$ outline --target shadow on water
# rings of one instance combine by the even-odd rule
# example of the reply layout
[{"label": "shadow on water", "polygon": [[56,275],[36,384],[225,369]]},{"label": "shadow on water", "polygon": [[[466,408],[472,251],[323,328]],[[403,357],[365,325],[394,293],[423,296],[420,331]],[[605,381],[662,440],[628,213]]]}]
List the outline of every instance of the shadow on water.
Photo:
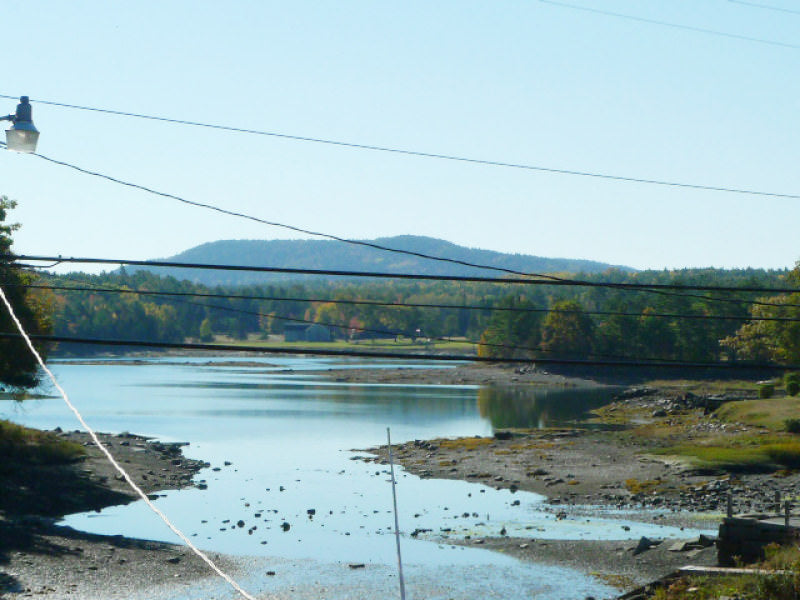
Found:
[{"label": "shadow on water", "polygon": [[556,427],[574,427],[598,429],[610,429],[608,425],[593,424],[586,421],[591,417],[590,411],[610,403],[619,388],[583,389],[553,389],[531,388],[516,386],[481,387],[478,392],[478,406],[481,416],[489,420],[493,429],[517,428],[536,429]]}]

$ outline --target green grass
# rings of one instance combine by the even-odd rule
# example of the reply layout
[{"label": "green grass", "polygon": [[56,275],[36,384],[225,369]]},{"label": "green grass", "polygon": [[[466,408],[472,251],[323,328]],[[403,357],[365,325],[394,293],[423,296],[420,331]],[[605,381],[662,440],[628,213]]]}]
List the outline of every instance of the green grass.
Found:
[{"label": "green grass", "polygon": [[766,437],[762,438],[746,437],[718,443],[711,442],[704,444],[682,444],[653,451],[653,454],[675,456],[686,459],[696,468],[704,470],[722,470],[736,472],[770,471],[777,467],[792,468],[800,468],[800,442],[779,438]]},{"label": "green grass", "polygon": [[785,431],[785,422],[789,419],[800,417],[800,398],[781,397],[781,398],[764,399],[732,402],[724,404],[716,413],[721,420],[768,428],[773,431]]},{"label": "green grass", "polygon": [[327,350],[339,350],[356,352],[360,350],[367,351],[373,350],[411,353],[441,353],[446,352],[475,354],[476,345],[465,341],[439,341],[428,343],[417,342],[413,343],[409,340],[401,339],[400,341],[386,340],[365,340],[357,342],[350,342],[343,340],[338,340],[330,342],[285,342],[281,340],[236,340],[224,343],[242,346],[255,346],[261,348],[275,348]]},{"label": "green grass", "polygon": [[18,464],[63,464],[76,460],[85,454],[84,448],[79,444],[59,439],[55,434],[25,427],[0,419],[0,454],[3,458],[0,469],[6,469]]},{"label": "green grass", "polygon": [[739,380],[686,380],[677,379],[673,380],[652,380],[643,385],[651,387],[678,392],[691,392],[697,394],[718,394],[727,392],[742,391],[757,393],[760,386],[756,383],[751,381]]}]

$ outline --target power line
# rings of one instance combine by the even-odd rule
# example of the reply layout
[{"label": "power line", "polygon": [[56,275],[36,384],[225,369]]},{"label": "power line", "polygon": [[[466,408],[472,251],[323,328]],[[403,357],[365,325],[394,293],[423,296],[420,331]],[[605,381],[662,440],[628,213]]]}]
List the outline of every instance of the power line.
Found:
[{"label": "power line", "polygon": [[[343,323],[335,323],[319,321],[296,317],[292,317],[213,304],[209,304],[178,299],[172,301],[184,304],[210,309],[237,313],[269,318],[281,321],[318,325],[332,329],[349,330],[395,337],[401,336],[410,337],[422,337],[434,341],[452,343],[464,343],[480,347],[497,348],[506,350],[540,354],[551,354],[555,351],[540,348],[536,346],[520,346],[509,344],[492,342],[454,339],[446,336],[434,336],[426,334],[415,336],[412,332],[350,325]],[[587,356],[600,359],[639,360],[670,362],[680,362],[680,359],[675,359],[659,357],[638,357],[590,352]],[[590,311],[570,310],[572,311],[539,309],[542,312],[549,312],[583,314],[594,314]],[[142,292],[127,289],[107,289],[100,292],[138,294]],[[163,295],[156,292],[143,292],[142,295]],[[750,320],[746,317],[738,317],[737,320]],[[643,317],[651,315],[628,315],[635,317]],[[75,292],[75,288],[64,287],[66,289]],[[800,319],[785,319],[792,321],[800,321]],[[182,295],[190,293],[178,293]]]},{"label": "power line", "polygon": [[[266,347],[253,345],[207,344],[88,338],[47,335],[30,335],[31,339],[43,342],[84,344],[117,347],[137,347],[228,352],[243,352],[268,354],[305,355],[366,358],[378,358],[443,362],[470,362],[553,365],[595,367],[673,368],[688,369],[752,370],[786,371],[791,370],[800,370],[800,365],[786,364],[742,362],[695,362],[691,361],[675,362],[638,360],[594,360],[551,358],[528,358],[502,357],[490,358],[471,355],[402,353],[379,351],[348,351],[332,349]],[[0,339],[17,339],[21,337],[18,333],[0,333]]]},{"label": "power line", "polygon": [[569,9],[582,11],[622,19],[678,29],[751,42],[793,49],[800,49],[800,45],[731,33],[722,31],[703,28],[682,24],[635,16],[628,14],[609,11],[552,0],[540,0],[540,2],[551,5]]},{"label": "power line", "polygon": [[[174,300],[174,302],[216,310],[269,318],[281,321],[318,325],[332,329],[349,330],[394,337],[403,336],[408,337],[422,337],[434,341],[452,343],[463,343],[475,346],[482,346],[506,350],[533,353],[551,353],[554,351],[533,347],[491,342],[474,341],[466,339],[460,340],[445,336],[432,336],[427,334],[415,336],[412,332],[359,326],[350,326],[350,324],[315,321],[298,317],[289,317],[272,313],[265,313],[232,307],[182,300]],[[610,355],[590,353],[589,356],[612,359],[631,359],[631,357],[620,355]],[[647,357],[642,360],[650,360],[673,361],[676,359],[654,358]],[[123,290],[108,290],[112,292],[123,292]],[[124,290],[127,294],[130,290]]]},{"label": "power line", "polygon": [[506,268],[469,262],[458,259],[448,258],[415,251],[393,248],[362,240],[354,240],[322,232],[315,231],[291,225],[268,220],[243,213],[226,209],[213,205],[190,200],[173,194],[159,191],[151,188],[85,169],[76,165],[53,159],[37,153],[36,156],[52,163],[67,167],[85,174],[97,177],[125,186],[163,197],[176,200],[191,206],[208,209],[226,215],[241,218],[263,224],[309,235],[349,244],[436,261],[524,276],[537,277],[556,280],[560,278],[550,275],[524,272]]},{"label": "power line", "polygon": [[800,11],[759,3],[741,0],[729,0],[730,2],[751,7],[763,9],[785,13],[796,14],[800,15]]},{"label": "power line", "polygon": [[[36,154],[41,158],[53,163],[69,167],[83,173],[99,177],[119,184],[137,189],[160,196],[174,199],[186,204],[211,210],[224,214],[235,216],[260,223],[283,228],[354,245],[369,247],[375,249],[433,260],[528,277],[536,277],[554,282],[568,282],[572,280],[545,274],[527,273],[510,269],[474,263],[411,251],[392,248],[361,240],[351,240],[330,234],[308,230],[290,225],[270,221],[242,213],[231,211],[212,205],[193,201],[171,194],[154,190],[138,184],[127,182],[73,165]],[[674,294],[656,290],[657,286],[648,286],[650,293],[665,295],[674,295]],[[532,284],[537,280],[526,280]],[[717,300],[723,302],[732,302],[729,300]],[[742,289],[738,289],[734,291],[748,291]],[[576,283],[565,283],[570,286]],[[469,280],[464,277],[463,281]]]},{"label": "power line", "polygon": [[[164,197],[173,199],[186,204],[261,223],[349,244],[433,260],[527,277],[538,277],[538,280],[527,279],[527,283],[548,283],[540,280],[545,279],[554,283],[558,282],[567,285],[578,285],[574,281],[552,275],[523,272],[505,268],[468,262],[456,259],[446,258],[413,251],[392,248],[361,240],[351,240],[330,234],[308,230],[294,226],[270,221],[242,213],[232,211],[208,204],[192,201],[173,194],[158,191],[141,185],[123,181],[106,175],[84,169],[74,165],[36,154],[41,158],[50,162],[65,166],[83,173],[102,178],[126,186]],[[664,295],[676,295],[670,292],[658,291],[659,286],[647,286],[649,293]],[[464,277],[457,279],[455,277],[437,276],[441,280],[478,281],[477,277],[471,279]],[[305,274],[322,274],[318,271],[305,270]],[[433,279],[433,276],[417,276],[416,279]],[[741,302],[737,300],[716,299],[721,302]],[[601,287],[627,287],[624,285],[605,285]],[[332,275],[346,275],[345,271],[337,273],[326,273]],[[408,278],[403,275],[395,275],[394,278]],[[493,282],[502,282],[506,281],[498,278]],[[747,289],[736,288],[739,293]],[[302,273],[298,268],[291,272]],[[352,273],[348,276],[365,276]],[[692,294],[682,294],[691,298]],[[693,296],[704,300],[703,296]],[[272,269],[275,273],[278,269]]]},{"label": "power line", "polygon": [[66,393],[35,347],[2,289],[0,287],[0,297],[18,331],[16,337],[23,340],[34,357],[39,366],[48,376],[61,395],[66,404],[90,436],[92,440],[110,463],[131,488],[154,513],[201,559],[219,576],[235,589],[239,594],[247,600],[256,600],[249,594],[234,580],[224,572],[179,529],[166,515],[153,504],[150,498],[133,480],[128,472],[119,463],[99,439],[92,427],[87,423],[77,408],[71,401]]},{"label": "power line", "polygon": [[[111,293],[166,297],[190,297],[235,300],[329,304],[353,306],[371,306],[389,308],[433,308],[447,310],[461,310],[489,312],[539,313],[582,314],[593,316],[614,316],[638,318],[660,318],[698,320],[778,321],[779,322],[800,322],[800,318],[780,317],[759,317],[743,315],[720,315],[648,312],[647,314],[618,311],[574,310],[520,306],[501,306],[491,305],[422,303],[410,302],[386,302],[370,300],[338,299],[334,298],[250,295],[197,292],[173,292],[139,289],[107,288],[83,286],[70,286],[27,284],[3,284],[7,287],[17,286],[32,289],[44,289],[60,291],[99,293]],[[795,306],[783,304],[770,304],[780,306]],[[202,307],[214,305],[197,304]]]},{"label": "power line", "polygon": [[[416,337],[412,332],[350,325],[343,323],[320,322],[298,317],[292,317],[213,304],[194,302],[178,299],[175,302],[211,309],[269,318],[281,321],[295,322],[321,326],[343,330],[350,330],[395,337],[399,336]],[[477,346],[532,353],[550,353],[551,351],[535,347],[489,342],[478,342],[471,340],[457,340],[444,336],[433,336],[425,334],[418,336],[441,342],[461,342]],[[39,286],[27,285],[22,287],[58,288],[69,291],[85,291],[105,293],[134,294],[164,296],[194,296],[199,294],[184,292],[157,292],[126,289],[90,288],[77,288],[65,286]],[[759,317],[751,319],[745,316],[738,317],[721,317],[729,319],[733,318],[742,321],[752,320],[765,321],[789,321],[796,322],[800,319]],[[584,314],[606,314],[612,311],[606,311],[558,310],[536,309],[542,312],[548,312]],[[589,356],[602,359],[634,360],[631,356],[590,353]],[[668,359],[661,357],[637,357],[642,360],[669,362],[680,362],[679,359]],[[654,315],[650,314],[611,313],[638,318],[646,318]],[[714,319],[715,315],[689,315],[693,317],[709,320]],[[226,297],[221,294],[214,294],[214,297]],[[675,314],[671,317],[679,317],[682,315]]]},{"label": "power line", "polygon": [[[436,281],[449,281],[500,284],[535,285],[578,287],[594,287],[649,292],[669,290],[746,293],[792,294],[800,292],[800,288],[767,287],[759,286],[721,286],[690,284],[633,283],[593,281],[561,278],[553,280],[450,275],[435,275],[416,273],[398,273],[325,269],[314,269],[201,263],[86,257],[74,257],[31,255],[0,255],[0,262],[4,261],[23,260],[37,262],[74,263],[87,264],[112,264],[126,266],[138,266],[208,270],[237,271],[325,276],[395,279],[406,279]],[[712,301],[726,299],[699,296],[699,298]],[[740,300],[747,303],[751,300]]]},{"label": "power line", "polygon": [[[781,193],[717,185],[709,185],[598,172],[477,158],[376,145],[336,140],[216,124],[158,116],[36,99],[32,102],[60,107],[197,127],[279,138],[296,141],[316,143],[355,149],[481,165],[526,170],[561,175],[584,177],[607,180],[714,192],[738,194],[787,199],[800,199],[800,194]],[[70,167],[85,173],[116,180],[78,167],[36,154],[54,163]],[[0,94],[0,98],[17,100],[18,96]],[[585,7],[573,7],[583,10],[598,12]]]}]

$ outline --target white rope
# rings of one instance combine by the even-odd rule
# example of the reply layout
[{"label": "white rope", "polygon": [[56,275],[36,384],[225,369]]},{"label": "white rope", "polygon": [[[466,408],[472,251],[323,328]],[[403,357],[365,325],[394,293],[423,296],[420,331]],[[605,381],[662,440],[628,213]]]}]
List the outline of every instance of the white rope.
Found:
[{"label": "white rope", "polygon": [[134,482],[126,471],[114,458],[98,438],[96,434],[83,418],[75,406],[71,403],[66,392],[60,385],[35,348],[16,315],[1,286],[0,289],[0,296],[22,336],[38,362],[62,396],[67,405],[90,436],[95,445],[101,450],[108,460],[134,491],[161,520],[200,558],[218,575],[234,588],[240,595],[248,600],[257,600],[239,586],[230,576],[225,573],[204,553],[199,549],[169,520],[167,516],[156,507],[142,490]]}]

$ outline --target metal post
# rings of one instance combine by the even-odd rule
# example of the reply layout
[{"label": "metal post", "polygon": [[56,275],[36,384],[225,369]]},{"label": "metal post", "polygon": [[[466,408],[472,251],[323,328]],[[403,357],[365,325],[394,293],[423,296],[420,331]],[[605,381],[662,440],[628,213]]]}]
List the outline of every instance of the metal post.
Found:
[{"label": "metal post", "polygon": [[390,428],[387,427],[387,441],[391,478],[394,513],[395,530],[398,564],[400,591],[400,596],[401,600],[405,600],[405,591],[400,544],[400,536],[398,518],[397,500],[396,491],[396,483],[393,462],[393,458],[390,432]]},{"label": "metal post", "polygon": [[732,495],[732,494],[729,490],[727,497],[727,509],[726,513],[729,518],[733,516]]},{"label": "metal post", "polygon": [[788,529],[790,522],[790,504],[788,500],[787,500],[784,505],[785,517],[785,525]]}]

